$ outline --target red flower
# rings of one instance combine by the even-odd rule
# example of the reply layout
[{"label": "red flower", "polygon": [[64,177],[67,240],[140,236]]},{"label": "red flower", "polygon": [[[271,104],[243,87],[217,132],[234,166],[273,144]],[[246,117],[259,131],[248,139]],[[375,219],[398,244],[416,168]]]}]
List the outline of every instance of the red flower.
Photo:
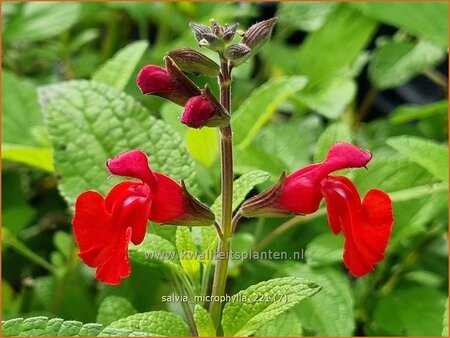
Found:
[{"label": "red flower", "polygon": [[299,214],[308,214],[316,212],[323,197],[325,199],[330,227],[335,234],[342,231],[345,238],[344,262],[354,276],[362,276],[373,270],[373,265],[382,260],[389,239],[393,221],[392,204],[388,195],[380,190],[370,190],[366,195],[362,203],[357,190],[350,180],[341,176],[328,176],[331,172],[342,169],[363,167],[371,160],[371,154],[353,145],[345,143],[337,143],[331,147],[324,162],[313,164],[305,167],[288,176],[283,175],[276,185],[264,192],[250,199],[243,204],[241,210],[245,216],[281,215],[294,213]]},{"label": "red flower", "polygon": [[181,122],[192,128],[201,128],[215,115],[213,106],[210,101],[206,98],[202,96],[195,96],[188,100],[186,104],[183,112],[181,118]]},{"label": "red flower", "polygon": [[214,216],[210,210],[192,197],[185,188],[184,184],[180,185],[165,175],[152,171],[148,166],[148,159],[144,152],[137,150],[131,150],[107,161],[107,167],[111,174],[136,178],[141,181],[124,181],[119,183],[110,190],[105,198],[96,191],[87,191],[78,196],[75,205],[75,213],[72,221],[75,237],[80,250],[79,256],[88,266],[97,268],[96,278],[107,284],[119,284],[121,279],[127,277],[130,273],[130,266],[128,258],[128,245],[130,241],[136,245],[141,243],[145,237],[148,219],[154,222],[189,225],[211,225],[214,221]]}]

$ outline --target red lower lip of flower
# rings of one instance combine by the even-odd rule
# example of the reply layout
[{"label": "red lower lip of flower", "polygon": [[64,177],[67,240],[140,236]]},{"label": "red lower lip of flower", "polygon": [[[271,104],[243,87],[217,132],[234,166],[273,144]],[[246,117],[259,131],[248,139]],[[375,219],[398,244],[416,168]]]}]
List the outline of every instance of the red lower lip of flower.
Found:
[{"label": "red lower lip of flower", "polygon": [[105,283],[114,285],[120,283],[121,279],[129,276],[131,270],[128,258],[128,245],[132,235],[132,231],[130,227],[122,229],[112,229],[113,222],[112,215],[106,211],[105,201],[101,195],[94,191],[87,191],[78,196],[75,206],[75,214],[72,222],[74,231],[75,238],[80,249],[79,257],[89,266],[97,269],[96,274],[96,278]]},{"label": "red lower lip of flower", "polygon": [[344,177],[329,177],[322,182],[322,190],[325,198],[329,222],[331,230],[335,233],[342,231],[345,238],[343,259],[346,266],[352,275],[361,277],[374,270],[374,265],[380,262],[384,257],[384,253],[387,247],[392,229],[393,219],[392,203],[388,195],[382,191],[374,189],[367,192],[362,202],[356,189],[351,181]]}]

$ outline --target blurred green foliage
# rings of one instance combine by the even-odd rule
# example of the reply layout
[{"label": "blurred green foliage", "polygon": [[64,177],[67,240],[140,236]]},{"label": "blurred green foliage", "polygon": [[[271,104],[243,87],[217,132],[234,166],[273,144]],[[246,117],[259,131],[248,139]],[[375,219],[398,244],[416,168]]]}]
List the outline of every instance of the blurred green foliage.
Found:
[{"label": "blurred green foliage", "polygon": [[[439,335],[448,331],[448,305],[448,211],[447,78],[437,68],[448,56],[448,4],[435,2],[372,3],[286,2],[276,4],[184,2],[107,2],[2,2],[2,312],[2,319],[42,316],[49,318],[11,321],[3,334],[97,334],[110,323],[110,334],[161,333],[159,325],[119,331],[127,315],[153,317],[142,312],[166,310],[181,314],[181,307],[177,302],[163,303],[160,296],[173,294],[174,286],[167,282],[167,262],[150,261],[142,255],[150,251],[174,251],[181,246],[180,238],[191,235],[151,224],[144,244],[129,251],[133,262],[131,277],[116,287],[96,284],[92,270],[81,264],[71,232],[72,202],[79,192],[90,188],[105,191],[116,181],[107,179],[104,161],[122,150],[139,147],[149,152],[152,166],[177,178],[188,178],[192,190],[211,206],[220,193],[217,136],[215,129],[189,130],[178,122],[180,108],[158,98],[142,96],[133,80],[141,66],[151,63],[162,65],[164,55],[174,47],[198,47],[188,27],[189,21],[207,23],[210,18],[229,23],[239,22],[244,30],[252,23],[274,13],[279,19],[272,39],[256,57],[233,71],[233,108],[236,176],[246,174],[235,187],[240,190],[237,202],[274,182],[283,169],[291,172],[314,161],[322,161],[329,146],[337,141],[351,141],[373,152],[374,157],[367,169],[348,172],[362,194],[373,187],[387,191],[394,201],[395,225],[385,260],[368,276],[357,279],[349,277],[341,261],[342,239],[330,235],[323,210],[311,216],[288,219],[248,219],[240,225],[233,247],[240,251],[255,248],[293,253],[305,249],[305,259],[285,261],[231,261],[229,289],[230,295],[272,277],[301,277],[317,282],[323,290],[257,330],[255,335]],[[372,107],[375,94],[401,88],[412,79],[425,76],[432,81],[439,100],[418,105],[412,96],[383,117]],[[193,246],[205,251],[214,239],[214,230],[193,228]],[[186,328],[180,317],[174,314],[168,320],[173,321],[172,334],[185,334]],[[196,274],[198,261],[173,263]],[[199,86],[208,83],[217,94],[215,79],[192,78]],[[211,332],[207,315],[198,313],[204,332]],[[55,317],[102,325],[82,327],[82,323],[47,319]],[[287,220],[291,224],[276,237],[272,232]],[[203,50],[211,59],[215,54]]]}]

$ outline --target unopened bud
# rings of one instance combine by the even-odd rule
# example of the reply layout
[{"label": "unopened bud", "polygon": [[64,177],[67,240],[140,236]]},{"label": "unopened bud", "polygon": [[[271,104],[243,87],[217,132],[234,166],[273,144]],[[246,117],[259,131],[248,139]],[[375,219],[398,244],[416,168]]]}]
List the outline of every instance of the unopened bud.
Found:
[{"label": "unopened bud", "polygon": [[211,19],[210,22],[212,29],[212,33],[215,35],[219,37],[222,37],[223,32],[223,28],[213,19]]},{"label": "unopened bud", "polygon": [[212,32],[210,28],[208,26],[191,22],[189,25],[191,28],[197,41],[200,42],[203,38],[203,34],[211,34]]},{"label": "unopened bud", "polygon": [[237,23],[229,27],[226,27],[226,28],[223,33],[223,40],[227,42],[231,41],[234,37],[237,30],[239,26],[239,24]]},{"label": "unopened bud", "polygon": [[206,56],[199,52],[191,48],[181,48],[170,51],[168,54],[171,58],[181,70],[192,73],[196,75],[210,76],[213,77],[217,76],[220,72],[220,66],[212,60]]},{"label": "unopened bud", "polygon": [[221,40],[215,35],[211,33],[206,33],[201,36],[204,38],[199,41],[199,46],[208,48],[214,51],[218,51],[223,49],[223,44]]},{"label": "unopened bud", "polygon": [[186,104],[183,112],[181,118],[181,122],[189,127],[194,128],[200,128],[206,125],[207,121],[214,115],[214,107],[208,99],[203,96],[196,96],[189,99]]},{"label": "unopened bud", "polygon": [[185,106],[184,110],[181,117],[181,122],[192,128],[201,128],[205,126],[212,127],[222,127],[229,124],[229,114],[217,100],[207,86],[205,88],[200,96],[196,96],[189,99]]},{"label": "unopened bud", "polygon": [[236,61],[232,64],[236,65],[241,63],[237,62],[242,58],[243,58],[251,52],[251,49],[246,45],[242,43],[237,43],[239,44],[234,44],[229,46],[226,50],[224,54],[225,58],[231,61]]},{"label": "unopened bud", "polygon": [[252,49],[252,53],[256,53],[270,38],[273,28],[278,18],[275,17],[255,24],[250,27],[246,32],[241,42],[244,43]]},{"label": "unopened bud", "polygon": [[214,115],[207,122],[206,126],[211,127],[223,127],[228,125],[230,120],[230,114],[217,99],[213,94],[207,85],[206,85],[202,92],[202,96],[203,96],[209,100],[213,106],[214,110]]},{"label": "unopened bud", "polygon": [[137,77],[137,84],[141,90],[143,94],[153,94],[173,91],[175,89],[175,85],[171,79],[166,69],[156,65],[147,65],[141,69]]}]

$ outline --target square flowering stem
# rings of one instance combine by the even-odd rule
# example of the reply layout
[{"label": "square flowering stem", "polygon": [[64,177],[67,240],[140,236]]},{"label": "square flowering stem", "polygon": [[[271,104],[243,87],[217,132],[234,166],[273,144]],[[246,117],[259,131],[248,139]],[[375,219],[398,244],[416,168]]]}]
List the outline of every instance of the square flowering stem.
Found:
[{"label": "square flowering stem", "polygon": [[[221,174],[222,208],[222,215],[221,224],[222,236],[219,240],[218,251],[211,296],[210,310],[211,316],[217,328],[220,321],[220,317],[222,305],[219,299],[224,295],[226,283],[228,267],[228,258],[231,244],[232,228],[232,209],[233,187],[233,161],[232,132],[231,125],[220,128],[220,132],[221,142],[220,146],[221,152]],[[220,103],[229,113],[231,109],[231,65],[225,60],[221,60],[221,69],[219,77],[220,95]]]}]

